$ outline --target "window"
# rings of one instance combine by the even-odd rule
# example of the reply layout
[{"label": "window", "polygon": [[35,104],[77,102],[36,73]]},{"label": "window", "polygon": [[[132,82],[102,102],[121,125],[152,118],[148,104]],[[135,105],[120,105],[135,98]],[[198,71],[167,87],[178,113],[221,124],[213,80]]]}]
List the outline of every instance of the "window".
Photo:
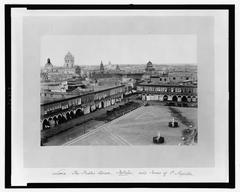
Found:
[{"label": "window", "polygon": [[175,92],[181,92],[181,88],[177,88],[176,87]]},{"label": "window", "polygon": [[189,77],[186,77],[186,80],[189,80]]},{"label": "window", "polygon": [[166,81],[166,78],[164,78],[164,81]]},{"label": "window", "polygon": [[173,77],[173,81],[174,80],[177,78]]},{"label": "window", "polygon": [[160,81],[162,81],[162,78],[160,78]]}]

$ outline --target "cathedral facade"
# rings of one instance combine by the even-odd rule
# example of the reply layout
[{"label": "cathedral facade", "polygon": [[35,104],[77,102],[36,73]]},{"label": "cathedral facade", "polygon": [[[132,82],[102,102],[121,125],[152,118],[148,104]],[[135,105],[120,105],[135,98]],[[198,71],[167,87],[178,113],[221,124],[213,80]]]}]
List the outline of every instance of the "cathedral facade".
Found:
[{"label": "cathedral facade", "polygon": [[49,57],[47,60],[47,62],[44,67],[44,68],[41,72],[42,81],[43,80],[62,80],[70,78],[74,76],[80,76],[81,74],[81,70],[80,66],[76,65],[74,65],[74,56],[69,52],[65,55],[64,59],[64,63],[62,67],[57,67],[52,64]]}]

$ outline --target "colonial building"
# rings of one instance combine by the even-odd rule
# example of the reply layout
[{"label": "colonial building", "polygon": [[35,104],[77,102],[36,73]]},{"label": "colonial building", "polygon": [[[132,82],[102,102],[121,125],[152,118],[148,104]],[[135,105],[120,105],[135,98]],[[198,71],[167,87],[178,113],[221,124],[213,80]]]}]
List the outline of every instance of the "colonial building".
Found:
[{"label": "colonial building", "polygon": [[75,76],[81,76],[81,70],[80,66],[76,65],[74,65],[74,57],[69,51],[64,58],[64,65],[61,67],[54,67],[48,57],[47,62],[44,67],[41,71],[41,80],[44,81],[48,80],[49,81],[58,81],[65,80],[71,78]]},{"label": "colonial building", "polygon": [[74,117],[79,117],[80,114],[84,115],[92,112],[98,109],[107,107],[113,105],[117,102],[119,102],[123,99],[123,95],[125,92],[125,87],[126,86],[122,85],[121,86],[117,86],[107,89],[93,92],[73,97],[45,103],[41,105],[41,119],[42,129],[46,129],[51,123],[53,127],[57,125],[67,121],[73,118]]},{"label": "colonial building", "polygon": [[164,84],[173,83],[179,83],[192,82],[193,84],[197,84],[197,74],[195,73],[165,73],[158,75],[154,75],[150,76],[150,82],[155,83],[160,83]]},{"label": "colonial building", "polygon": [[79,87],[83,87],[84,89],[85,85],[82,83],[82,79],[78,78],[72,78],[65,81],[62,81],[60,85],[61,90],[63,90],[60,92],[72,92],[74,90]]},{"label": "colonial building", "polygon": [[64,99],[74,97],[75,95],[75,97],[80,95],[79,93],[73,92],[54,92],[43,90],[45,91],[41,91],[40,96],[41,101],[40,99],[41,104],[52,102],[53,102]]},{"label": "colonial building", "polygon": [[195,84],[188,84],[168,83],[144,82],[137,85],[137,90],[140,95],[141,95],[143,101],[144,100],[156,100],[161,101],[178,102],[191,103],[195,106],[197,106],[197,85]]}]

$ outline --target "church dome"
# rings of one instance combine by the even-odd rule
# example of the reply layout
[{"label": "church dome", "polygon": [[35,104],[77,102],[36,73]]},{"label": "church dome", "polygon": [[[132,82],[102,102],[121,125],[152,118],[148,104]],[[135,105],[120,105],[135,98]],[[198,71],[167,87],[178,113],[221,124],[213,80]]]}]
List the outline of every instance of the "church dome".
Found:
[{"label": "church dome", "polygon": [[45,65],[45,68],[48,69],[52,69],[53,67],[53,66],[49,58],[48,57],[47,62]]},{"label": "church dome", "polygon": [[151,61],[150,60],[147,64],[147,67],[153,67],[153,65]]},{"label": "church dome", "polygon": [[70,59],[70,60],[74,59],[74,57],[69,51],[65,56],[64,58],[65,60]]},{"label": "church dome", "polygon": [[153,65],[151,61],[149,61],[146,66],[145,71],[149,72],[150,71],[154,71],[155,69],[154,70]]}]

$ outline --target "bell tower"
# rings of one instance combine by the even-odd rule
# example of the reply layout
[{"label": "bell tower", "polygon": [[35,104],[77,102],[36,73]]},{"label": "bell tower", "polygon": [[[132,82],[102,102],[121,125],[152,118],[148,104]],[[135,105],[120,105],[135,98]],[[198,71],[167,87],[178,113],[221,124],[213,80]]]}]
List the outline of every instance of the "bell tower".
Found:
[{"label": "bell tower", "polygon": [[101,60],[100,68],[100,72],[103,73],[104,73],[104,69],[103,62]]},{"label": "bell tower", "polygon": [[64,67],[69,68],[73,68],[74,64],[74,57],[69,51],[64,58]]}]

